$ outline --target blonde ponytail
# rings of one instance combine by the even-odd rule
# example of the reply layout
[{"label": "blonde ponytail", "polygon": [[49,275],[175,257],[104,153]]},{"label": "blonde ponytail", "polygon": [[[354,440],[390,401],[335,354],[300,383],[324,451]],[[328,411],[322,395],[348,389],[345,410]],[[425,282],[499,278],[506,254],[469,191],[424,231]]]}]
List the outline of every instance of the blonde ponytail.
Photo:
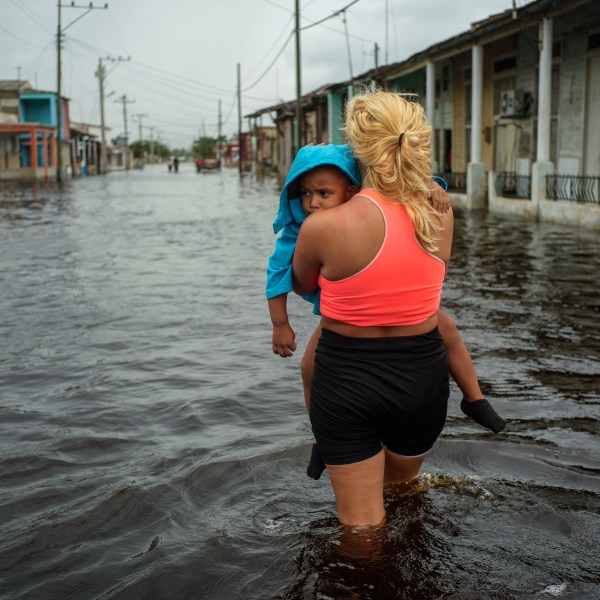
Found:
[{"label": "blonde ponytail", "polygon": [[435,251],[442,225],[441,216],[433,210],[428,201],[428,195],[432,172],[430,143],[431,129],[422,107],[417,103],[409,102],[395,93],[378,90],[367,92],[352,98],[347,104],[344,131],[355,158],[366,168],[366,179],[382,196],[405,206],[421,243],[428,251]]}]

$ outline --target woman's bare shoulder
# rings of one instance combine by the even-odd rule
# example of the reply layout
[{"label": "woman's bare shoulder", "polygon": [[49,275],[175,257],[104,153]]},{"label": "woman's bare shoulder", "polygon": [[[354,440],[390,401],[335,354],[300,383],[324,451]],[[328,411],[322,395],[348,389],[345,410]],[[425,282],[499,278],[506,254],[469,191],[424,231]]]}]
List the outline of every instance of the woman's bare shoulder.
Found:
[{"label": "woman's bare shoulder", "polygon": [[308,216],[302,226],[301,231],[305,229],[305,236],[318,237],[326,233],[328,238],[338,235],[344,235],[352,228],[358,226],[365,226],[368,220],[373,218],[377,219],[379,211],[376,206],[370,200],[359,193],[347,202],[343,204],[333,208],[325,210],[320,210]]}]

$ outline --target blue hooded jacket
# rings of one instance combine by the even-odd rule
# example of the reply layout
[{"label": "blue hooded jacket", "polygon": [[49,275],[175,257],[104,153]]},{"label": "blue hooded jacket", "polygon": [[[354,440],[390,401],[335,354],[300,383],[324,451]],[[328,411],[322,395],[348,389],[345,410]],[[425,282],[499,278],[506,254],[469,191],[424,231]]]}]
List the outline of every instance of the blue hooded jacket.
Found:
[{"label": "blue hooded jacket", "polygon": [[[299,180],[300,176],[317,167],[328,165],[335,166],[348,176],[352,184],[360,188],[361,180],[359,169],[348,145],[330,145],[320,146],[306,146],[301,148],[293,162],[280,195],[279,210],[273,225],[274,233],[282,232],[275,244],[275,250],[269,259],[267,267],[266,294],[267,299],[291,292],[293,288],[292,281],[292,261],[299,229],[307,215],[301,204]],[[303,297],[314,304],[313,312],[319,315],[319,291]]]}]

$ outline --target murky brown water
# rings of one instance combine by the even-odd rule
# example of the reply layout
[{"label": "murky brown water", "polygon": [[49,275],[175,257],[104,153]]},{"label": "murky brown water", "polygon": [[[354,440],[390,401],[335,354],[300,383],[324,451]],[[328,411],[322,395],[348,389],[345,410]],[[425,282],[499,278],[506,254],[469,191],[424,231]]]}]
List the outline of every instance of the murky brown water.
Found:
[{"label": "murky brown water", "polygon": [[[0,410],[4,432],[0,440],[0,596],[7,598],[340,599],[595,599],[600,597],[600,443],[600,303],[599,298],[600,246],[598,233],[555,225],[540,225],[488,215],[458,213],[453,259],[444,295],[444,308],[454,316],[474,358],[485,391],[509,425],[497,436],[467,420],[459,410],[460,392],[453,386],[447,426],[423,472],[422,487],[406,487],[387,494],[389,522],[379,537],[348,542],[337,525],[332,495],[326,475],[317,483],[303,475],[312,439],[303,405],[299,369],[300,354],[285,362],[271,354],[268,314],[263,295],[265,263],[274,243],[271,226],[279,194],[275,181],[239,180],[236,172],[198,175],[185,163],[177,177],[160,168],[71,182],[61,194],[51,187],[0,187]],[[293,297],[289,307],[302,347],[316,324],[304,301]]]}]

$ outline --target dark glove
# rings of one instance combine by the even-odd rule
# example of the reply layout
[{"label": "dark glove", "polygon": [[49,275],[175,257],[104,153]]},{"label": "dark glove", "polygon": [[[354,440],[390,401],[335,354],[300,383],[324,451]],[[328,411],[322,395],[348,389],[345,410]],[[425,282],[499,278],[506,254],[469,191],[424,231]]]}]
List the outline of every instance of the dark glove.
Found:
[{"label": "dark glove", "polygon": [[463,398],[460,406],[463,413],[470,417],[479,424],[489,429],[495,433],[498,433],[504,429],[506,424],[504,420],[496,412],[490,403],[485,399],[478,400],[473,402],[468,402]]}]

